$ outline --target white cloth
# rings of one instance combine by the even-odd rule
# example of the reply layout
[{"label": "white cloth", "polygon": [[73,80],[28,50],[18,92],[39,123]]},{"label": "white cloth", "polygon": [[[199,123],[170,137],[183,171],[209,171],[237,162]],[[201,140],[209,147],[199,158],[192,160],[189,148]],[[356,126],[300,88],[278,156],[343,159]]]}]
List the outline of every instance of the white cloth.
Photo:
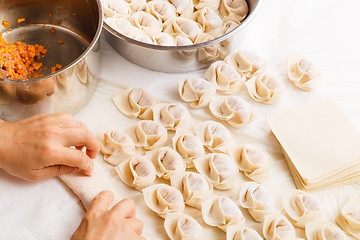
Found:
[{"label": "white cloth", "polygon": [[[262,7],[253,21],[246,27],[246,31],[242,32],[244,36],[239,47],[253,50],[268,59],[269,71],[281,79],[286,87],[285,94],[278,105],[270,106],[253,102],[244,90],[241,95],[248,100],[257,114],[257,119],[244,130],[231,130],[237,137],[237,142],[254,144],[268,151],[273,159],[273,174],[264,185],[271,191],[275,198],[279,212],[282,208],[280,201],[281,196],[295,188],[279,146],[266,123],[266,118],[270,115],[293,106],[305,105],[330,95],[344,110],[352,122],[360,129],[360,96],[359,92],[360,84],[359,60],[360,56],[360,37],[358,30],[360,2],[356,0],[277,0],[264,0]],[[0,239],[58,239],[69,239],[82,219],[84,211],[77,197],[58,179],[52,179],[39,183],[28,183],[10,176],[5,171],[0,171]],[[150,71],[130,63],[117,54],[106,42],[102,40],[102,81],[97,91],[89,104],[75,116],[76,119],[84,121],[95,134],[101,134],[109,128],[115,128],[134,121],[123,116],[112,103],[111,97],[123,88],[136,86],[148,89],[159,100],[172,102],[181,101],[177,93],[177,80],[192,76],[201,76],[205,71],[182,74],[167,74]],[[324,74],[324,82],[320,91],[308,92],[297,89],[286,79],[286,59],[289,51],[295,51],[304,55],[315,63]],[[104,162],[100,153],[97,160],[108,172],[108,177],[121,196],[131,197],[137,203],[137,215],[145,222],[144,235],[147,239],[167,239],[162,224],[163,220],[147,208],[140,193],[125,186],[117,176],[115,170]],[[340,208],[348,198],[360,189],[360,183],[340,187],[314,193],[326,210],[328,220],[334,223],[335,218]],[[205,228],[207,239],[225,239],[225,233],[215,228]],[[199,119],[207,119],[211,118],[206,111],[190,109],[191,114]],[[248,226],[253,227],[260,232],[261,224],[256,224],[246,210],[243,210]],[[202,220],[199,210],[188,208],[187,212],[192,214],[197,220]],[[239,192],[235,190],[226,194],[236,200]],[[298,237],[304,237],[303,231],[297,230]]]}]

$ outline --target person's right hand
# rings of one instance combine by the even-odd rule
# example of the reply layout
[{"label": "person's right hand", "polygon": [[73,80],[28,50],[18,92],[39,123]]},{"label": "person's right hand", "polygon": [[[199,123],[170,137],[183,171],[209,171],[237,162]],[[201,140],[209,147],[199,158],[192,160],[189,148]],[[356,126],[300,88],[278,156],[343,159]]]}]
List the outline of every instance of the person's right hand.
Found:
[{"label": "person's right hand", "polygon": [[84,217],[80,225],[73,235],[71,240],[144,240],[145,238],[141,236],[143,228],[143,224],[140,220],[135,218],[135,206],[133,201],[129,199],[124,199],[118,203],[111,209],[107,210],[109,205],[113,199],[113,194],[108,191],[103,191],[96,197],[94,199],[91,207]]}]

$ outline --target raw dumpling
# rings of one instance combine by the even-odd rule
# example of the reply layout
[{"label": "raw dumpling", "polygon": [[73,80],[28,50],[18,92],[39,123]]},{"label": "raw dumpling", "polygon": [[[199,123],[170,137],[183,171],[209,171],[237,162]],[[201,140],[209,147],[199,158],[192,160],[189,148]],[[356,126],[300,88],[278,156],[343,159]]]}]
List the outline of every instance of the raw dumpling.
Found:
[{"label": "raw dumpling", "polygon": [[336,219],[336,221],[345,232],[353,236],[357,239],[360,239],[360,194],[357,194],[354,196],[347,202],[345,204],[340,211]]},{"label": "raw dumpling", "polygon": [[190,19],[189,19],[182,17],[177,17],[173,19],[170,22],[166,23],[167,27],[165,27],[165,32],[170,33],[178,34],[187,36],[194,43],[196,39],[201,32],[202,34],[202,28],[200,24]]},{"label": "raw dumpling", "polygon": [[248,13],[248,6],[246,0],[221,0],[220,4],[219,9],[220,14],[222,15],[224,20],[230,20],[234,21],[239,22],[243,21]]},{"label": "raw dumpling", "polygon": [[237,150],[235,154],[235,158],[237,161],[240,170],[243,171],[246,176],[253,180],[257,182],[261,182],[268,178],[271,172],[271,159],[269,155],[265,152],[255,147],[246,146]]},{"label": "raw dumpling", "polygon": [[291,240],[295,239],[295,230],[293,226],[285,216],[278,214],[279,215],[275,214],[273,215],[269,215],[265,217],[265,220],[263,226],[263,234],[266,240]]},{"label": "raw dumpling", "polygon": [[156,170],[154,166],[151,161],[147,158],[142,156],[134,156],[121,163],[115,168],[122,181],[127,185],[136,189],[140,190],[153,184],[156,178]]},{"label": "raw dumpling", "polygon": [[179,87],[178,89],[180,97],[186,102],[190,104],[190,106],[196,108],[200,108],[208,105],[210,101],[215,94],[216,90],[209,82],[202,78],[195,77],[179,81]]},{"label": "raw dumpling", "polygon": [[105,17],[113,17],[126,18],[130,16],[131,12],[131,8],[129,7],[128,3],[122,0],[102,0],[104,13]]},{"label": "raw dumpling", "polygon": [[176,128],[184,126],[184,125],[190,121],[191,117],[189,112],[185,106],[179,103],[173,103],[169,104],[159,104],[155,111],[154,116],[154,121],[156,121],[162,124],[166,129],[171,130],[176,130]]},{"label": "raw dumpling", "polygon": [[111,27],[118,32],[124,35],[129,37],[132,36],[137,29],[126,19],[122,18],[111,17],[113,18],[109,18],[105,19],[105,22]]},{"label": "raw dumpling", "polygon": [[249,212],[257,222],[263,222],[266,215],[269,215],[274,209],[274,201],[269,191],[261,185],[253,182],[242,183],[240,189],[240,197],[239,195],[240,206],[249,210]]},{"label": "raw dumpling", "polygon": [[212,153],[197,158],[193,160],[195,167],[197,171],[211,182],[215,188],[222,190],[230,189],[236,184],[236,180],[238,175],[238,170],[236,164],[232,158],[225,154],[219,153]]},{"label": "raw dumpling", "polygon": [[135,134],[137,142],[134,143],[137,144],[135,145],[144,147],[147,150],[151,150],[157,148],[161,146],[166,142],[168,137],[167,130],[160,124],[154,121],[150,120],[143,120],[138,122],[135,128]]},{"label": "raw dumpling", "polygon": [[344,232],[338,227],[335,225],[329,222],[323,221],[313,221],[305,224],[305,228],[306,238],[308,240],[344,240],[348,239]]},{"label": "raw dumpling", "polygon": [[124,114],[129,117],[134,118],[138,117],[142,119],[153,119],[153,113],[151,108],[156,102],[155,98],[146,90],[139,88],[129,88],[114,97],[113,100],[117,108]]},{"label": "raw dumpling", "polygon": [[170,186],[166,184],[156,184],[143,189],[144,201],[149,208],[160,216],[165,218],[167,214],[172,213],[180,213],[184,211],[185,206],[183,198],[181,192],[175,188]]},{"label": "raw dumpling", "polygon": [[262,240],[263,238],[253,229],[247,227],[237,226],[232,226],[226,229],[226,240]]},{"label": "raw dumpling", "polygon": [[237,225],[238,226],[243,226],[245,223],[245,219],[241,211],[238,207],[229,197],[225,196],[219,196],[202,202],[201,206],[202,216],[205,223],[209,225],[218,227],[224,231],[229,227]]},{"label": "raw dumpling", "polygon": [[210,65],[210,66],[205,73],[205,78],[218,90],[225,93],[230,94],[234,94],[239,93],[243,86],[246,80],[246,76],[242,72],[238,72],[233,66],[222,61],[218,61]]},{"label": "raw dumpling", "polygon": [[246,86],[249,94],[255,101],[270,104],[275,103],[279,98],[282,94],[283,90],[283,86],[281,84],[278,79],[272,76],[263,74],[259,74],[255,75],[245,83]]},{"label": "raw dumpling", "polygon": [[184,172],[186,173],[171,176],[171,185],[179,189],[183,196],[185,203],[193,207],[200,209],[201,207],[201,202],[205,200],[209,197],[213,190],[212,184],[201,175],[197,173],[191,172]]},{"label": "raw dumpling", "polygon": [[186,166],[186,165],[182,157],[173,149],[169,147],[162,147],[162,148],[151,151],[146,153],[146,157],[147,155],[153,163],[155,167],[157,172],[157,176],[160,177],[165,178],[163,179],[168,180],[171,176],[181,174],[185,172]]},{"label": "raw dumpling", "polygon": [[241,50],[236,51],[238,52],[232,54],[227,57],[226,57],[224,61],[234,66],[239,72],[243,72],[249,80],[253,75],[260,73],[262,73],[265,69],[266,65],[266,61],[253,52]]},{"label": "raw dumpling", "polygon": [[223,22],[221,18],[214,10],[209,7],[205,7],[201,9],[197,11],[196,11],[193,17],[195,21],[197,21],[201,25],[204,32],[208,32],[212,31],[216,29],[220,29],[223,25]]},{"label": "raw dumpling", "polygon": [[190,16],[193,12],[193,8],[194,8],[192,0],[166,0],[176,7],[175,8],[177,13],[184,17],[186,17]]},{"label": "raw dumpling", "polygon": [[173,146],[176,151],[183,157],[185,161],[188,165],[188,167],[192,167],[192,160],[196,157],[197,157],[201,156],[205,154],[205,152],[204,148],[200,139],[193,134],[189,132],[185,132],[187,131],[180,129],[178,130],[177,130],[175,135],[173,138]]},{"label": "raw dumpling", "polygon": [[224,153],[228,150],[224,148],[233,140],[233,137],[229,130],[219,122],[213,121],[209,120],[211,121],[206,121],[197,126],[195,132],[196,130],[196,136],[200,138],[202,141],[204,146],[212,152],[219,152]]},{"label": "raw dumpling", "polygon": [[133,13],[147,9],[146,8],[147,4],[146,0],[125,0],[129,5]]},{"label": "raw dumpling", "polygon": [[176,11],[174,6],[170,3],[166,1],[160,0],[154,0],[147,3],[146,12],[150,13],[160,21],[163,23],[164,23],[167,21],[176,17]]},{"label": "raw dumpling", "polygon": [[[216,60],[220,57],[220,53],[219,48],[220,47],[219,43],[214,43],[207,46],[202,47],[197,49],[198,55],[198,60],[203,63],[207,63],[212,62]],[[197,38],[195,44],[211,41],[215,38],[211,35],[207,33],[200,33]]]},{"label": "raw dumpling", "polygon": [[112,130],[105,132],[103,143],[102,141],[100,145],[101,147],[101,151],[104,155],[104,160],[115,166],[119,164],[123,161],[134,155],[135,155],[135,145],[133,141],[130,136],[121,131],[117,131]]},{"label": "raw dumpling", "polygon": [[230,20],[230,21],[225,22],[223,26],[224,26],[224,27],[223,31],[224,29],[223,35],[228,33],[232,31],[239,26],[239,24],[235,22]]},{"label": "raw dumpling", "polygon": [[154,44],[153,40],[143,31],[135,27],[135,30],[132,32],[131,33],[128,37],[129,37],[140,42],[146,43],[149,44]]},{"label": "raw dumpling", "polygon": [[244,126],[253,121],[255,117],[253,112],[249,103],[242,98],[238,96],[219,96],[217,97],[213,97],[209,105],[209,109],[212,114],[217,118],[221,120],[227,121],[232,127],[240,128]]},{"label": "raw dumpling", "polygon": [[301,228],[305,228],[305,223],[308,222],[321,219],[323,215],[320,205],[319,201],[315,197],[310,194],[303,191],[297,190],[294,194],[290,194],[283,198],[283,204],[285,211],[294,225]]},{"label": "raw dumpling", "polygon": [[306,59],[301,56],[295,54],[288,57],[288,76],[290,80],[296,87],[309,91],[319,87],[321,85],[322,79],[322,75],[319,71],[314,65],[313,63]]},{"label": "raw dumpling", "polygon": [[170,34],[161,32],[161,33],[156,34],[152,36],[154,43],[163,46],[176,46],[175,40]]},{"label": "raw dumpling", "polygon": [[192,240],[202,240],[203,238],[203,229],[199,223],[192,217],[188,215],[181,213],[177,214],[170,214],[166,217],[164,222],[164,226],[166,233],[170,240],[183,240],[181,239],[187,240],[185,239]]},{"label": "raw dumpling", "polygon": [[[193,45],[193,42],[186,36],[180,35],[176,35],[175,40],[175,45],[178,46],[186,46]],[[197,51],[195,50],[180,50],[182,51],[178,51],[179,55],[184,58],[190,58],[194,56]]]},{"label": "raw dumpling", "polygon": [[161,32],[162,28],[162,24],[151,14],[143,11],[138,11],[140,12],[133,13],[128,19],[130,23],[141,30],[150,35],[153,34]]},{"label": "raw dumpling", "polygon": [[197,9],[202,9],[206,7],[208,7],[215,11],[217,11],[219,7],[220,3],[220,0],[193,0],[194,6]]}]

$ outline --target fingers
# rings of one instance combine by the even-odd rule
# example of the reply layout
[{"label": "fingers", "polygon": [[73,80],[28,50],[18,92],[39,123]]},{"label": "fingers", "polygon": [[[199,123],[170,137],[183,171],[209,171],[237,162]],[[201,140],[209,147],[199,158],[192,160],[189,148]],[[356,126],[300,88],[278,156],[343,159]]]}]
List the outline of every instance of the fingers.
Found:
[{"label": "fingers", "polygon": [[132,218],[127,220],[130,224],[134,230],[136,234],[140,235],[142,234],[144,225],[142,221],[138,219],[134,218]]},{"label": "fingers", "polygon": [[101,191],[98,196],[95,197],[92,203],[91,207],[89,211],[107,211],[108,207],[113,200],[113,193],[109,191]]},{"label": "fingers", "polygon": [[42,169],[36,170],[35,171],[33,179],[35,181],[39,181],[44,180],[50,178],[56,177],[60,175],[66,174],[74,172],[78,170],[78,168],[71,167],[62,165],[57,165],[53,166],[50,166]]},{"label": "fingers", "polygon": [[68,148],[64,148],[59,154],[59,158],[57,159],[55,164],[64,165],[72,167],[75,167],[83,171],[83,173],[90,176],[94,167],[94,161],[86,154],[81,151],[74,149]]},{"label": "fingers", "polygon": [[134,202],[130,199],[123,199],[112,208],[109,212],[111,214],[113,214],[123,218],[134,218],[135,216],[135,206]]},{"label": "fingers", "polygon": [[68,147],[73,146],[85,146],[87,150],[86,152],[90,158],[95,158],[100,148],[100,147],[95,137],[90,130],[89,130],[85,128],[67,128],[62,130],[62,132],[63,144]]}]

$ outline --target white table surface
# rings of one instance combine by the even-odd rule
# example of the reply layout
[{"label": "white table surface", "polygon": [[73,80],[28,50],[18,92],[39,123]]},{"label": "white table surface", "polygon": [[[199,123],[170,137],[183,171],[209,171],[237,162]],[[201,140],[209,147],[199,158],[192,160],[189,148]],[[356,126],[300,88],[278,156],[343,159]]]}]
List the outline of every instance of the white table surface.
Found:
[{"label": "white table surface", "polygon": [[[240,94],[251,103],[258,117],[250,126],[243,130],[232,130],[240,143],[249,143],[257,145],[268,151],[273,159],[273,174],[264,185],[271,190],[278,203],[277,208],[281,211],[279,200],[283,194],[295,188],[277,142],[271,134],[265,118],[270,115],[293,106],[305,105],[330,96],[341,106],[355,126],[360,130],[360,27],[360,0],[264,0],[264,4],[255,19],[249,25],[239,48],[250,49],[268,59],[269,71],[283,81],[286,90],[280,103],[274,106],[263,105],[252,101],[244,91]],[[11,176],[0,169],[0,239],[58,239],[68,239],[77,227],[84,213],[78,198],[58,179],[52,179],[39,183],[28,183]],[[151,90],[154,96],[162,101],[174,102],[181,101],[176,92],[178,80],[190,76],[201,76],[204,71],[180,74],[166,74],[147,70],[128,62],[120,56],[102,39],[102,82],[89,104],[74,117],[78,120],[84,121],[95,134],[100,134],[110,128],[116,128],[134,121],[125,117],[116,109],[111,101],[112,96],[125,88],[137,86]],[[286,57],[290,51],[295,51],[304,55],[315,63],[324,74],[324,83],[319,91],[307,92],[294,88],[286,78]],[[120,181],[112,167],[103,162],[101,154],[96,159],[106,170],[109,179],[122,196],[132,198],[138,206],[138,215],[145,223],[144,236],[148,239],[164,239],[165,235],[162,226],[162,220],[145,207],[141,194],[127,187]],[[349,185],[313,193],[326,209],[328,221],[333,222],[338,210],[347,199],[360,189],[360,183]],[[225,239],[224,233],[214,228],[208,228],[205,233],[213,239]],[[189,109],[196,119],[208,119],[212,117],[204,111]],[[256,224],[249,220],[249,225],[260,231],[262,224]],[[201,219],[199,212],[189,210],[197,219]],[[236,200],[237,192],[229,192],[229,196]],[[302,231],[297,231],[299,237],[304,237]]]}]

